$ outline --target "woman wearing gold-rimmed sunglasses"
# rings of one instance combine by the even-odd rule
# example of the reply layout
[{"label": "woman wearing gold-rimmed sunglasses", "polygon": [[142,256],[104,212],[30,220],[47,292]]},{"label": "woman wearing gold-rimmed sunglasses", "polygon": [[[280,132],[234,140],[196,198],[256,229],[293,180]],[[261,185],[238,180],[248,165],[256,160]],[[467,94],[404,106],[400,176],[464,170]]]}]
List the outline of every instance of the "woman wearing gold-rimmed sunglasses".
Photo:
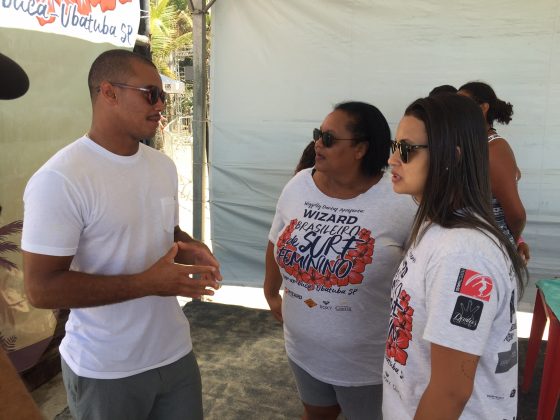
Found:
[{"label": "woman wearing gold-rimmed sunglasses", "polygon": [[403,420],[412,419],[456,418],[466,419],[515,418],[517,411],[517,360],[516,305],[526,279],[526,270],[514,246],[497,225],[492,212],[486,129],[480,108],[470,99],[454,94],[443,94],[417,100],[409,106],[399,124],[392,154],[389,159],[394,191],[413,196],[419,205],[405,257],[393,278],[384,366],[383,418]]}]

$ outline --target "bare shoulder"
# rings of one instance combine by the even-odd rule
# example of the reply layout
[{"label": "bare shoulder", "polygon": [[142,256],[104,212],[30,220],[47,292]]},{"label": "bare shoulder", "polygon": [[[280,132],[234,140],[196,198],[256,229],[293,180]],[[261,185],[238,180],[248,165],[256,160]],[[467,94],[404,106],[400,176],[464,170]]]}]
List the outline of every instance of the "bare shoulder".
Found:
[{"label": "bare shoulder", "polygon": [[488,143],[489,148],[490,152],[495,151],[507,151],[511,153],[512,153],[512,150],[507,140],[503,137],[499,136],[500,137],[496,137]]},{"label": "bare shoulder", "polygon": [[[499,137],[489,142],[489,155],[491,167],[497,164],[505,165],[513,170],[518,171],[515,156],[513,151],[511,147],[505,138]],[[517,179],[520,176],[516,176]]]}]

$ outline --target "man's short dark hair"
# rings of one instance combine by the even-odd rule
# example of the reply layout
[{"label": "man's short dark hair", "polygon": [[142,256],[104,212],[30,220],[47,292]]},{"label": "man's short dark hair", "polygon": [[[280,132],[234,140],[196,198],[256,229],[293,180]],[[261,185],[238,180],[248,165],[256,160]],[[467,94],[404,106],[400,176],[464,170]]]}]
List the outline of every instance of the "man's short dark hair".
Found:
[{"label": "man's short dark hair", "polygon": [[88,85],[92,102],[98,92],[98,88],[103,81],[124,82],[134,74],[130,64],[134,59],[150,66],[157,70],[154,64],[147,58],[139,54],[122,49],[112,49],[104,52],[97,57],[92,64],[88,76]]}]

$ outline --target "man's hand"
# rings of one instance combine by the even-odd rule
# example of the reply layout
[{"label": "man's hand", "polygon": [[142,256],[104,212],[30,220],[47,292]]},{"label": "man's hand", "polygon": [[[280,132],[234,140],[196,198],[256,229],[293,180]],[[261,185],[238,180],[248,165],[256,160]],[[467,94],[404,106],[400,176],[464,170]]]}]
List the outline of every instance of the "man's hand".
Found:
[{"label": "man's hand", "polygon": [[30,302],[33,306],[46,309],[91,307],[116,303],[151,296],[182,296],[199,298],[203,295],[212,295],[219,286],[216,275],[217,269],[213,266],[191,265],[176,264],[174,261],[179,250],[178,244],[175,243],[164,256],[143,272],[131,274],[111,275],[103,275],[91,274],[69,270],[73,256],[60,257],[24,252],[24,276],[26,291]]},{"label": "man's hand", "polygon": [[[145,282],[145,287],[152,289],[155,288],[154,294],[162,296],[182,296],[194,298],[199,298],[204,295],[214,295],[213,289],[219,289],[219,284],[216,279],[217,267],[208,265],[188,265],[178,264],[174,262],[180,246],[175,242],[168,252],[146,271],[140,275]],[[192,278],[195,274],[199,278]]]},{"label": "man's hand", "polygon": [[185,255],[186,254],[190,260],[194,261],[194,264],[208,266],[216,268],[212,274],[215,281],[221,281],[222,277],[220,271],[219,272],[220,265],[207,246],[201,242],[195,241],[194,240],[189,242],[178,241],[177,243],[180,251]]}]

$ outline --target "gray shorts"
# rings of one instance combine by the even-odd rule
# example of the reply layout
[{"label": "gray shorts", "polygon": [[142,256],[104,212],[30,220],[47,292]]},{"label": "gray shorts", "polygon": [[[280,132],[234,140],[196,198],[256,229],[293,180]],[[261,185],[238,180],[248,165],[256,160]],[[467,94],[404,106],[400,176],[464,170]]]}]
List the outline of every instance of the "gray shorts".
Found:
[{"label": "gray shorts", "polygon": [[203,419],[201,381],[199,369],[194,353],[192,351],[187,355],[171,364],[128,377],[117,379],[97,379],[82,377],[75,374],[63,360],[61,364],[64,383],[66,389],[69,408],[74,419],[101,420],[114,419],[125,420],[162,419],[194,419],[199,420]]},{"label": "gray shorts", "polygon": [[348,387],[329,384],[321,381],[312,376],[294,362],[288,358],[289,363],[294,375],[301,400],[307,405],[323,407],[339,405],[344,416],[349,420],[382,420],[382,385],[352,386]]}]

